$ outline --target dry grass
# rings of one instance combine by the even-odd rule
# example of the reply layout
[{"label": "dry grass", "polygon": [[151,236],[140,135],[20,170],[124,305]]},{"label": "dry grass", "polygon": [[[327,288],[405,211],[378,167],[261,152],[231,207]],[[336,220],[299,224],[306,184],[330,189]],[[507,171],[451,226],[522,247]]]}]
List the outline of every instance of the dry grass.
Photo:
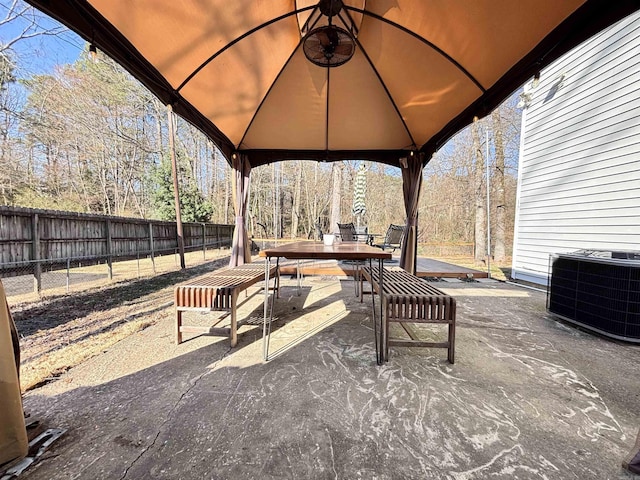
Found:
[{"label": "dry grass", "polygon": [[21,368],[21,387],[23,391],[28,391],[55,379],[71,368],[99,354],[121,340],[152,325],[154,321],[143,318],[140,318],[104,332],[89,336],[83,340],[71,343],[46,355],[39,357],[37,361],[24,361]]},{"label": "dry grass", "polygon": [[24,392],[54,379],[69,369],[102,352],[121,340],[165,318],[172,313],[173,288],[176,284],[226,265],[228,261],[227,257],[187,269],[157,275],[144,279],[118,283],[60,296],[41,299],[37,302],[12,306],[12,311],[21,339],[21,385]]},{"label": "dry grass", "polygon": [[[110,286],[123,282],[152,277],[161,274],[180,270],[179,258],[175,255],[157,256],[152,263],[151,258],[145,258],[114,262],[112,268],[112,280],[108,276],[108,267],[106,263],[77,267],[70,269],[70,283],[67,290],[66,279],[66,270],[60,270],[50,274],[56,276],[55,286],[45,285],[40,294],[29,291],[18,294],[7,293],[10,306],[37,302],[91,289]],[[230,250],[225,248],[208,250],[205,257],[202,251],[185,252],[185,262],[188,267],[192,267],[221,258],[228,258]],[[31,275],[28,275],[25,283],[27,291],[32,288],[33,281]],[[8,284],[16,279],[10,278],[2,281]]]}]

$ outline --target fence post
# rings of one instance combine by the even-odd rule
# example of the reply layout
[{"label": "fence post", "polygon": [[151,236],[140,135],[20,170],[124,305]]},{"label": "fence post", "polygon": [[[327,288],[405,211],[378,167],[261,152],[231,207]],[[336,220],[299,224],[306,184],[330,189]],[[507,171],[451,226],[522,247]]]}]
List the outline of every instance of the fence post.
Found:
[{"label": "fence post", "polygon": [[69,293],[70,287],[70,258],[67,258],[66,279],[66,293]]},{"label": "fence post", "polygon": [[150,251],[150,255],[152,266],[153,273],[156,274],[156,270],[154,252],[153,228],[153,223],[149,222],[149,233]]},{"label": "fence post", "polygon": [[107,255],[108,275],[108,279],[111,280],[113,279],[112,258],[112,246],[111,227],[111,223],[108,218],[106,221],[106,251]]},{"label": "fence post", "polygon": [[39,294],[42,288],[41,281],[42,267],[40,261],[40,247],[39,224],[39,217],[37,213],[33,213],[31,218],[32,242],[32,258],[34,262],[33,264],[34,286],[34,292]]},{"label": "fence post", "polygon": [[206,223],[202,223],[202,232],[203,252],[203,260],[206,260]]}]

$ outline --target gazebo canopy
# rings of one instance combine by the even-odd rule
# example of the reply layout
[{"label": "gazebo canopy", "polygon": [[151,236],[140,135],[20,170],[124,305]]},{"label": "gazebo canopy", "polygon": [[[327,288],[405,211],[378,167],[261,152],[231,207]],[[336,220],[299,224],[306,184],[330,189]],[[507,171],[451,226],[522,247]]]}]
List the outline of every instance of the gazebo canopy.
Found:
[{"label": "gazebo canopy", "polygon": [[423,166],[446,140],[477,117],[485,116],[525,81],[555,59],[595,33],[640,8],[638,0],[168,0],[26,0],[63,23],[120,63],[177,113],[201,129],[218,145],[235,171],[234,198],[236,221],[230,265],[251,262],[245,221],[251,168],[286,159],[332,161],[344,159],[366,159],[401,167],[406,223],[400,266],[415,274],[419,203]]},{"label": "gazebo canopy", "polygon": [[[440,145],[475,118],[484,116],[543,67],[590,36],[640,7],[636,0],[322,0],[120,0],[26,0],[63,23],[124,66],[174,111],[201,129],[216,142],[231,164],[231,153],[240,151],[253,167],[273,161],[288,159],[338,160],[343,159],[369,159],[396,165],[409,150],[425,153],[419,156],[425,163]],[[304,53],[306,35],[330,23],[333,29],[319,31],[307,46],[323,48],[310,57],[327,62],[353,54],[344,64],[330,68],[312,63]]]}]

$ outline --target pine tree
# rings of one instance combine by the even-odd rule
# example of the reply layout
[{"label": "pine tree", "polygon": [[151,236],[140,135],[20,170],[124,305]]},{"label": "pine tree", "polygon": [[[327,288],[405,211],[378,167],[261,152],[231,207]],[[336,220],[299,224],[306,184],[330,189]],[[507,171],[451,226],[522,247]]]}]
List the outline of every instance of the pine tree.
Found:
[{"label": "pine tree", "polygon": [[[178,175],[180,187],[180,195],[181,217],[183,222],[208,222],[214,209],[210,202],[206,201],[189,173],[190,172],[178,158]],[[160,165],[156,166],[151,177],[152,184],[151,188],[154,208],[153,216],[161,220],[174,221],[176,217],[171,164],[169,159],[163,158]]]}]

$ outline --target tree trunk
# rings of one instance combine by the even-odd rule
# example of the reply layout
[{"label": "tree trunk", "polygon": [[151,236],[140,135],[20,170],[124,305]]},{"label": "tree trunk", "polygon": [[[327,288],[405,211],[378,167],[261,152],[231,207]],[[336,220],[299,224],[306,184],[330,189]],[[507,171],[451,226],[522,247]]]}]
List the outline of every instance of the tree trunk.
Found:
[{"label": "tree trunk", "polygon": [[492,114],[493,127],[494,133],[495,156],[496,162],[494,176],[494,183],[496,190],[494,197],[496,203],[494,239],[494,259],[497,261],[504,261],[506,256],[505,242],[506,222],[506,209],[505,186],[505,158],[502,121],[499,110],[495,110]]},{"label": "tree trunk", "polygon": [[292,212],[291,238],[297,238],[300,219],[301,195],[302,173],[302,166],[301,162],[296,162],[295,169],[295,177],[293,197]]},{"label": "tree trunk", "polygon": [[277,163],[273,163],[272,167],[273,177],[273,186],[274,184],[273,193],[273,230],[274,238],[277,239],[279,238],[279,211],[280,199],[279,184]]},{"label": "tree trunk", "polygon": [[156,111],[156,117],[155,115],[156,123],[156,140],[157,142],[156,147],[158,152],[161,157],[164,151],[163,144],[162,123],[162,119],[164,111],[164,107],[159,101],[155,100],[154,102]]},{"label": "tree trunk", "polygon": [[341,221],[341,211],[340,211],[342,191],[341,192],[342,182],[342,174],[343,166],[341,162],[335,162],[332,167],[333,182],[332,186],[330,223],[329,228],[329,232],[338,232],[338,225]]},{"label": "tree trunk", "polygon": [[229,223],[229,203],[230,181],[229,169],[225,169],[225,180],[224,203],[224,223],[227,224]]},{"label": "tree trunk", "polygon": [[480,141],[479,126],[477,121],[471,125],[472,141],[472,156],[475,157],[474,170],[474,190],[475,212],[475,230],[474,234],[475,240],[475,261],[478,263],[484,262],[487,253],[486,230],[486,200],[485,177],[484,158],[482,152],[482,146]]}]

